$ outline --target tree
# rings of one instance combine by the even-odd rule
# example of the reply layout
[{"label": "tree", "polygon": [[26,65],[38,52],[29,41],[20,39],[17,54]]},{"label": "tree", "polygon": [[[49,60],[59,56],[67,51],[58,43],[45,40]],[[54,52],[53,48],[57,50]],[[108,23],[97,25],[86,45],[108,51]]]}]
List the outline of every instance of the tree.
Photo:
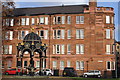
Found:
[{"label": "tree", "polygon": [[8,1],[10,2],[1,2],[2,8],[2,16],[6,17],[5,16],[13,15],[13,11],[15,7],[15,3],[12,1]]}]

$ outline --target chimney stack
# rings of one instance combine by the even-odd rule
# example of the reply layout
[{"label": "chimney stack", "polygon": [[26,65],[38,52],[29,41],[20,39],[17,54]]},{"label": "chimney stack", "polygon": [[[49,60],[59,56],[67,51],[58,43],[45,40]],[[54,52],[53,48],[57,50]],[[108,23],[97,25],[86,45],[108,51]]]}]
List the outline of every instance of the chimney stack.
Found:
[{"label": "chimney stack", "polygon": [[97,4],[97,0],[89,0],[89,8],[91,13],[94,13],[96,10]]},{"label": "chimney stack", "polygon": [[89,0],[89,6],[92,7],[97,7],[97,0]]}]

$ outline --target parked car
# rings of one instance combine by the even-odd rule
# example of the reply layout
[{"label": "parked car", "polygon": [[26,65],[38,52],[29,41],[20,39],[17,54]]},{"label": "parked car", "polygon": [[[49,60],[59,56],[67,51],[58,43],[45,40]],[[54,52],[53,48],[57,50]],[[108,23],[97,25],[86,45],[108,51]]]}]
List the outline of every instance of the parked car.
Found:
[{"label": "parked car", "polygon": [[62,74],[63,76],[76,77],[77,77],[77,73],[73,67],[65,67]]},{"label": "parked car", "polygon": [[52,76],[53,75],[53,71],[50,69],[42,69],[41,72],[39,71],[35,72],[35,75],[39,75],[39,73],[41,73],[43,75]]},{"label": "parked car", "polygon": [[20,69],[17,70],[19,71],[16,71],[16,68],[11,68],[13,69],[9,69],[4,72],[4,74],[8,75],[11,74],[16,74],[16,72],[21,72],[20,71]]},{"label": "parked car", "polygon": [[97,70],[91,70],[83,74],[83,77],[93,77],[93,76],[97,77],[101,77],[102,75],[101,76],[101,71]]}]

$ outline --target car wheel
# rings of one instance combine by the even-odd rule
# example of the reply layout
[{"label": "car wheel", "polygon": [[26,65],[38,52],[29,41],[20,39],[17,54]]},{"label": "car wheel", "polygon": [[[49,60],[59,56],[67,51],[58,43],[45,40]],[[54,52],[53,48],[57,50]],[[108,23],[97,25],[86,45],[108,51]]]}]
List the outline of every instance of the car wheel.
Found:
[{"label": "car wheel", "polygon": [[102,75],[98,75],[98,78],[102,77],[100,76]]},{"label": "car wheel", "polygon": [[84,75],[84,77],[89,77],[86,75]]},{"label": "car wheel", "polygon": [[52,76],[51,72],[50,74],[49,72],[48,76]]},{"label": "car wheel", "polygon": [[6,71],[5,75],[9,75],[8,71],[7,73]]}]

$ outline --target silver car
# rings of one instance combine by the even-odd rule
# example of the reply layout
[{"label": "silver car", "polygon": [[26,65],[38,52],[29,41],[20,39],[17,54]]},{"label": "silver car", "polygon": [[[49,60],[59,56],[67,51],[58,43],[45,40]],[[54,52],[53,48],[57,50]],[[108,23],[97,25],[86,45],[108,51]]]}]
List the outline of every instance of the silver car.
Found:
[{"label": "silver car", "polygon": [[[50,69],[42,69],[41,71],[42,75],[52,76],[53,75],[53,71]],[[39,71],[38,71],[34,73],[36,74],[34,75],[39,75]]]},{"label": "silver car", "polygon": [[101,71],[97,70],[91,70],[83,74],[83,78],[84,77],[96,76],[100,78],[102,75],[101,76]]}]

